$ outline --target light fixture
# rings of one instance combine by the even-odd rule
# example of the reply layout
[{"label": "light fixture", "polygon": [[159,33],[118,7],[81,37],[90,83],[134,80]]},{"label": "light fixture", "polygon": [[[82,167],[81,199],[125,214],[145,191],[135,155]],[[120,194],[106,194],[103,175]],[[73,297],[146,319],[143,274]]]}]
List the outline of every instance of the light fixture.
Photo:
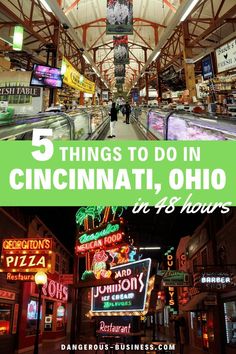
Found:
[{"label": "light fixture", "polygon": [[13,50],[20,51],[22,50],[23,43],[23,39],[24,29],[22,26],[18,25],[14,27],[13,44]]},{"label": "light fixture", "polygon": [[66,73],[67,67],[66,63],[63,59],[62,61],[61,70],[61,75],[64,75]]},{"label": "light fixture", "polygon": [[47,277],[46,273],[42,271],[38,271],[35,275],[35,283],[38,285],[43,285],[47,283]]},{"label": "light fixture", "polygon": [[183,22],[188,16],[199,1],[200,0],[193,0],[190,4],[187,9],[183,15],[180,20],[180,22]]},{"label": "light fixture", "polygon": [[52,12],[51,8],[50,7],[46,1],[47,0],[40,0],[41,4],[42,4],[46,11],[51,12]]},{"label": "light fixture", "polygon": [[39,293],[38,300],[38,306],[37,315],[36,330],[35,337],[34,350],[33,354],[38,354],[39,352],[39,342],[40,324],[40,310],[41,304],[42,290],[43,284],[44,286],[47,282],[47,277],[46,273],[42,271],[38,271],[35,275],[35,282],[38,288],[38,295]]},{"label": "light fixture", "polygon": [[90,63],[87,57],[83,54],[83,57],[86,63],[89,64],[90,64]]},{"label": "light fixture", "polygon": [[158,51],[155,55],[153,59],[154,62],[160,54],[161,52],[162,51]]}]

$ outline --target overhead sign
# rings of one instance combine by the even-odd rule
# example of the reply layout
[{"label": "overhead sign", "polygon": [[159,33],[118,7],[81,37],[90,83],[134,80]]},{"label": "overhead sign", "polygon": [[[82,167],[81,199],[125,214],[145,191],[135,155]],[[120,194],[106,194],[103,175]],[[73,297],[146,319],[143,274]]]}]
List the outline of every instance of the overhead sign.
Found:
[{"label": "overhead sign", "polygon": [[97,249],[105,247],[110,247],[117,244],[121,243],[123,240],[124,234],[122,225],[120,221],[114,221],[101,226],[97,228],[78,235],[76,242],[75,252],[78,253],[86,252]]},{"label": "overhead sign", "polygon": [[3,240],[1,260],[1,271],[9,273],[11,272],[15,273],[20,272],[36,272],[40,270],[44,270],[47,271],[51,269],[52,240],[48,238],[28,238],[24,239],[7,239]]},{"label": "overhead sign", "polygon": [[157,275],[159,275],[163,277],[162,281],[164,286],[172,286],[174,287],[179,286],[183,287],[188,286],[190,286],[190,275],[187,273],[182,271],[174,270],[160,270],[162,271],[158,271]]},{"label": "overhead sign", "polygon": [[194,286],[197,288],[201,288],[207,290],[211,290],[215,291],[219,290],[226,290],[231,288],[235,286],[235,284],[233,278],[233,274],[226,271],[219,271],[215,272],[209,272],[195,273],[194,276]]},{"label": "overhead sign", "polygon": [[125,77],[125,65],[123,64],[117,64],[119,65],[115,65],[115,77]]},{"label": "overhead sign", "polygon": [[220,47],[215,51],[217,64],[217,69],[218,73],[236,68],[236,39],[233,40]]},{"label": "overhead sign", "polygon": [[65,57],[63,57],[62,64],[63,83],[67,84],[69,86],[82,92],[85,92],[90,94],[94,94],[95,92],[95,83],[87,79],[74,68]]},{"label": "overhead sign", "polygon": [[91,311],[96,313],[119,312],[128,312],[144,311],[146,303],[148,285],[150,273],[151,259],[146,259],[118,266],[111,268],[111,269],[115,274],[115,279],[116,283],[111,285],[100,286],[92,289],[92,296]]},{"label": "overhead sign", "polygon": [[107,0],[107,17],[106,30],[106,34],[133,34],[133,0]]}]

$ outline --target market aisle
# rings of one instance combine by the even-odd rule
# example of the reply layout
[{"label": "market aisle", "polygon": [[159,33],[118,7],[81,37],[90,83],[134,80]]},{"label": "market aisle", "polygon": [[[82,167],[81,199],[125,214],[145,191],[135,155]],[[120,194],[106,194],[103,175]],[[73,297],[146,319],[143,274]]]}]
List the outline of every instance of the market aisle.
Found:
[{"label": "market aisle", "polygon": [[110,135],[110,128],[105,139],[103,140],[112,140],[110,141],[117,140],[115,141],[124,140],[144,140],[144,137],[139,134],[134,127],[134,126],[132,123],[128,124],[124,123],[125,118],[120,112],[118,115],[118,120],[116,124],[115,133],[116,137],[111,139],[110,139],[106,137]]}]

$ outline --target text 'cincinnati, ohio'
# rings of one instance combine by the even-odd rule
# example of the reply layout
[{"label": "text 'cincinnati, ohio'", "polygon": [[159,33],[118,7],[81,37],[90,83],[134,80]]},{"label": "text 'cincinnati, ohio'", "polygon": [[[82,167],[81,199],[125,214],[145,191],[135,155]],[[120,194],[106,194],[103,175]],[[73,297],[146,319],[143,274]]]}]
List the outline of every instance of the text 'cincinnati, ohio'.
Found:
[{"label": "text 'cincinnati, ohio'", "polygon": [[40,189],[49,190],[53,189],[62,190],[68,189],[71,190],[81,190],[85,189],[90,190],[101,190],[106,189],[110,190],[117,189],[115,190],[124,189],[131,190],[133,187],[138,190],[147,189],[153,189],[153,169],[132,169],[129,171],[126,169],[119,169],[116,171],[112,169],[64,169],[58,169],[54,170],[48,169],[28,169],[24,170],[20,169],[15,169],[11,171],[9,178],[9,182],[12,189],[17,190],[25,189],[28,190],[42,190]]}]

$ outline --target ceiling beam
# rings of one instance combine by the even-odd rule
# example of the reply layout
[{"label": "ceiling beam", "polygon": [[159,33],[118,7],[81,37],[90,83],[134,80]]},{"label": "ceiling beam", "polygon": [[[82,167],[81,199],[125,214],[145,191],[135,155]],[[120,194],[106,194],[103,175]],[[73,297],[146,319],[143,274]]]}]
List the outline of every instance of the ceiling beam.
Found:
[{"label": "ceiling beam", "polygon": [[66,14],[72,10],[75,6],[77,6],[80,1],[81,0],[76,0],[64,11],[65,13]]}]

